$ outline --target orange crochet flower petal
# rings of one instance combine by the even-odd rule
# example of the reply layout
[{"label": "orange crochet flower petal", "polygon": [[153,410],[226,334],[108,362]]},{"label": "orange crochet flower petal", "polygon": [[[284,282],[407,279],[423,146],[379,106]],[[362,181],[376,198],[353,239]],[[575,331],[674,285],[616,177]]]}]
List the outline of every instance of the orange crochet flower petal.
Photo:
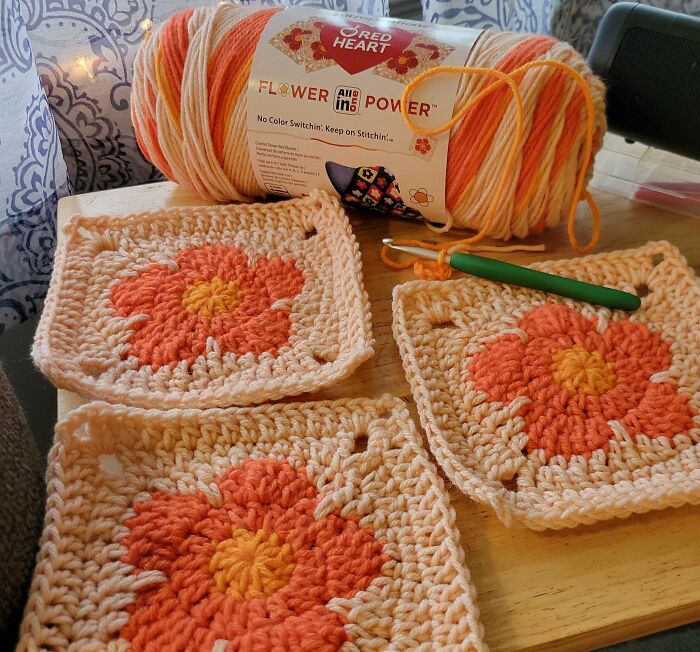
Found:
[{"label": "orange crochet flower petal", "polygon": [[112,290],[111,297],[119,315],[125,317],[144,315],[148,318],[134,324],[134,333],[130,339],[132,347],[125,355],[137,357],[140,366],[151,366],[155,371],[163,366],[173,366],[185,360],[191,366],[199,356],[206,355],[209,337],[216,339],[222,351],[244,355],[250,353],[256,356],[266,353],[276,355],[279,348],[287,342],[292,332],[292,326],[286,309],[272,309],[273,303],[284,298],[292,299],[303,289],[304,277],[293,260],[283,261],[278,257],[259,260],[249,267],[247,255],[235,247],[207,244],[182,251],[177,257],[178,270],[174,271],[165,265],[152,265],[138,275],[129,277],[117,283]]},{"label": "orange crochet flower petal", "polygon": [[262,281],[269,297],[273,302],[284,298],[296,296],[302,289],[304,282],[304,278],[302,272],[296,267],[296,263],[292,260],[283,261],[278,257],[270,259],[260,259],[252,268],[256,277]]},{"label": "orange crochet flower petal", "polygon": [[157,309],[151,313],[151,319],[137,324],[135,334],[131,337],[132,347],[126,356],[137,356],[140,365],[147,365],[156,370],[164,366],[173,366],[183,360],[192,364],[197,357],[206,353],[206,343],[210,333],[206,323],[196,316],[192,315],[181,309],[173,310],[172,314],[164,315],[161,310]]},{"label": "orange crochet flower petal", "polygon": [[467,370],[481,390],[487,392],[489,399],[507,404],[518,397],[528,397],[532,401],[520,409],[528,434],[527,453],[543,449],[547,460],[556,455],[589,457],[594,450],[607,450],[608,442],[615,434],[608,421],[618,420],[630,434],[644,434],[653,437],[688,433],[693,417],[689,407],[689,397],[680,395],[671,383],[651,383],[651,375],[669,368],[672,358],[670,344],[644,325],[626,320],[612,322],[601,335],[595,321],[566,306],[550,303],[535,308],[519,320],[518,325],[527,335],[526,341],[511,333],[506,334],[475,355]]},{"label": "orange crochet flower petal", "polygon": [[229,279],[239,280],[248,273],[248,256],[238,248],[221,244],[206,244],[200,247],[191,247],[178,254],[176,261],[181,272],[189,283],[198,280],[208,280],[216,276]]},{"label": "orange crochet flower petal", "polygon": [[265,309],[247,319],[243,319],[237,324],[237,314],[228,315],[214,321],[208,325],[207,333],[216,338],[224,351],[233,351],[240,355],[252,352],[256,357],[266,352],[275,355],[280,347],[287,343],[292,331],[290,319],[286,313],[279,310]]},{"label": "orange crochet flower petal", "polygon": [[[320,499],[316,488],[308,481],[305,469],[292,467],[287,461],[249,460],[216,481],[221,499],[211,500],[202,494],[184,495],[159,491],[134,506],[135,516],[125,522],[131,533],[121,542],[128,549],[122,560],[141,572],[157,570],[165,574],[165,582],[144,585],[135,602],[127,608],[130,618],[119,634],[130,641],[134,650],[167,649],[197,650],[208,649],[217,641],[227,641],[224,649],[239,650],[337,650],[348,638],[341,619],[324,606],[335,597],[349,598],[369,585],[390,558],[382,553],[383,544],[375,539],[372,532],[361,527],[357,518],[344,518],[334,513],[317,520],[314,515]],[[267,582],[263,591],[256,589],[256,581]],[[253,564],[264,564],[261,572]]]},{"label": "orange crochet flower petal", "polygon": [[294,507],[305,498],[314,498],[318,495],[316,488],[310,484],[304,470],[293,467],[287,462],[273,463],[269,461],[250,460],[244,466],[232,469],[222,480],[217,483],[221,491],[223,503],[228,506],[239,505],[245,506],[252,502],[289,509]]},{"label": "orange crochet flower petal", "polygon": [[[117,310],[118,315],[125,317],[142,314],[150,315],[156,312],[167,314],[180,307],[180,297],[186,286],[185,280],[178,274],[174,274],[168,266],[157,264],[151,266],[139,274],[126,277],[113,286],[111,293],[111,301]],[[137,323],[135,329],[142,327],[142,323]]]},{"label": "orange crochet flower petal", "polygon": [[468,371],[480,389],[487,392],[492,399],[499,402],[508,403],[517,397],[527,395],[529,378],[526,367],[523,363],[528,347],[527,343],[514,334],[507,334],[495,341],[487,344],[485,350],[476,354],[473,359]]},{"label": "orange crochet flower petal", "polygon": [[[217,600],[206,599],[196,603],[198,609],[197,618],[185,616],[186,609],[192,609],[192,591],[183,590],[184,601],[180,601],[177,593],[168,586],[138,596],[136,603],[127,607],[130,616],[128,622],[120,631],[120,637],[130,641],[132,652],[149,652],[153,650],[177,649],[192,652],[206,648],[196,646],[200,641],[209,639],[213,643],[217,637],[211,638],[212,632],[203,629],[197,624],[216,608],[221,606],[225,598],[224,594],[220,594]],[[194,571],[190,577],[182,573],[168,584],[175,586],[187,581],[189,586],[194,588],[195,592],[201,592],[202,584],[197,582],[197,575],[202,576],[206,571]]]},{"label": "orange crochet flower petal", "polygon": [[519,320],[518,327],[527,332],[530,339],[560,337],[568,334],[580,338],[590,333],[596,333],[596,323],[592,320],[587,318],[577,311],[565,305],[554,303],[547,303],[530,311]]},{"label": "orange crochet flower petal", "polygon": [[640,389],[644,388],[650,377],[657,372],[668,369],[671,364],[672,358],[670,343],[662,339],[660,334],[651,330],[644,325],[625,320],[610,323],[603,335],[606,359],[614,363],[615,373],[624,385],[636,387]]},{"label": "orange crochet flower petal", "polygon": [[193,647],[191,652],[207,649],[216,640],[231,641],[224,649],[228,652],[267,652],[274,650],[297,652],[319,651],[324,652],[337,652],[349,638],[340,616],[317,604],[300,614],[291,614],[279,622],[274,622],[265,612],[264,605],[251,602],[246,612],[242,610],[231,614],[217,613],[212,624],[212,632],[199,647]]},{"label": "orange crochet flower petal", "polygon": [[527,448],[529,453],[539,449],[544,450],[546,458],[549,459],[555,455],[561,455],[568,459],[573,455],[581,455],[588,458],[592,451],[606,448],[613,432],[602,415],[598,414],[586,415],[584,411],[570,404],[565,414],[551,411],[543,415],[536,421],[529,423],[528,433],[529,437]]},{"label": "orange crochet flower petal", "polygon": [[693,424],[694,414],[689,405],[690,397],[679,393],[674,385],[667,383],[649,383],[643,397],[635,407],[631,409],[620,422],[630,435],[643,434],[653,438],[661,436],[672,437],[678,434],[687,434]]},{"label": "orange crochet flower petal", "polygon": [[180,539],[196,528],[212,508],[204,494],[191,495],[173,494],[162,491],[152,493],[151,499],[135,503],[133,507],[135,515],[124,523],[131,533],[121,542],[128,550],[123,559],[127,563],[139,566],[140,570],[159,570],[169,574],[172,568],[171,564],[177,557],[173,554],[164,554],[162,540],[166,535]]},{"label": "orange crochet flower petal", "polygon": [[636,383],[630,384],[619,383],[609,391],[597,398],[600,411],[607,420],[620,420],[642,400],[649,383],[648,381],[641,384]]}]

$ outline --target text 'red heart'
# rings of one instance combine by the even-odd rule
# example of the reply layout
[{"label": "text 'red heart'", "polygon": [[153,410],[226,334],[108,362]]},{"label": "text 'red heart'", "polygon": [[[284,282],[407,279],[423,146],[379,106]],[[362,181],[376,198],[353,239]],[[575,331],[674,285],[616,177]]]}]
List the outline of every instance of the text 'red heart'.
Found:
[{"label": "text 'red heart'", "polygon": [[320,40],[326,51],[345,71],[352,75],[374,67],[398,55],[409,45],[414,35],[407,31],[395,28],[384,29],[380,30],[367,24],[355,22],[348,22],[341,24],[324,24],[320,31]]}]

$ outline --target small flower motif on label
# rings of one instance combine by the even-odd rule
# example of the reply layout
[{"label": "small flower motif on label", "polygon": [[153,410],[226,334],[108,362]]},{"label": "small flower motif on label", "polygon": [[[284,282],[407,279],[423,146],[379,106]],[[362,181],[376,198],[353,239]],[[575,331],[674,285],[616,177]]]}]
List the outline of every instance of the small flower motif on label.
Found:
[{"label": "small flower motif on label", "polygon": [[410,70],[418,66],[418,59],[416,54],[412,49],[407,49],[387,61],[387,67],[399,75],[405,75]]},{"label": "small flower motif on label", "polygon": [[417,43],[415,47],[425,50],[425,54],[431,62],[441,58],[441,54],[440,47],[433,43]]},{"label": "small flower motif on label", "polygon": [[416,135],[412,140],[409,147],[410,153],[425,160],[429,160],[431,159],[435,149],[435,140],[426,136]]},{"label": "small flower motif on label", "polygon": [[311,31],[300,28],[294,28],[289,33],[284,36],[283,41],[291,51],[299,51],[303,45],[304,36],[311,34]]},{"label": "small flower motif on label", "polygon": [[432,148],[427,138],[418,138],[414,146],[415,150],[422,154],[427,154]]},{"label": "small flower motif on label", "polygon": [[311,43],[311,47],[313,59],[317,61],[322,60],[329,60],[333,58],[328,54],[326,47],[319,41],[315,41]]},{"label": "small flower motif on label", "polygon": [[417,189],[409,189],[410,201],[423,207],[427,207],[434,201],[434,197],[428,193],[427,188],[421,187]]}]

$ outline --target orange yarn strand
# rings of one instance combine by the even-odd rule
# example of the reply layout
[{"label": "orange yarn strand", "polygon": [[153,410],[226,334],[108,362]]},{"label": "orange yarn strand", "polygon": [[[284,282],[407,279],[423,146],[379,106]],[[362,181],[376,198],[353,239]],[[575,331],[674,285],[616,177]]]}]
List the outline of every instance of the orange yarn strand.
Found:
[{"label": "orange yarn strand", "polygon": [[[437,261],[415,257],[403,262],[396,261],[388,256],[389,248],[384,244],[380,251],[380,257],[387,266],[395,270],[402,270],[413,267],[417,277],[427,280],[445,280],[451,277],[452,267],[444,261],[447,254],[453,252],[445,247],[451,243],[432,243],[418,240],[404,239],[396,239],[393,244],[420,247],[438,252],[439,256]],[[498,245],[476,244],[468,248],[472,252],[491,252],[504,253],[520,251],[533,252],[545,251],[544,245],[524,245],[520,244],[510,245]]]},{"label": "orange yarn strand", "polygon": [[[599,209],[593,198],[585,188],[586,178],[592,161],[595,132],[595,110],[590,89],[582,76],[570,66],[561,62],[549,60],[542,60],[526,63],[516,73],[538,67],[551,67],[563,70],[571,77],[581,90],[585,101],[587,117],[584,145],[583,161],[579,171],[572,203],[568,217],[567,232],[570,242],[575,251],[580,254],[589,253],[596,245],[599,239],[600,229],[600,214]],[[574,231],[576,212],[578,204],[584,198],[591,210],[593,221],[593,231],[591,239],[588,244],[583,247],[579,245]]]},{"label": "orange yarn strand", "polygon": [[406,125],[415,133],[419,135],[437,135],[453,128],[473,106],[501,87],[496,84],[490,85],[460,108],[450,121],[439,127],[431,129],[426,129],[418,127],[413,123],[408,112],[408,102],[412,92],[428,78],[441,74],[479,74],[494,77],[509,87],[519,105],[520,112],[522,115],[522,102],[517,84],[512,78],[513,73],[508,74],[495,69],[487,68],[478,68],[455,66],[440,66],[425,71],[412,80],[404,89],[401,101],[401,114]]}]

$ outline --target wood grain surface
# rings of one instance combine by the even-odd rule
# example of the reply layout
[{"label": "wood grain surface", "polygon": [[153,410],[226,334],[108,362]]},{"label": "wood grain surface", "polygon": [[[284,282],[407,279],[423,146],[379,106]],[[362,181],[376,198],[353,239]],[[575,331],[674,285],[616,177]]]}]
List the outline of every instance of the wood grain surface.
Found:
[{"label": "wood grain surface", "polygon": [[[471,501],[455,490],[450,491],[467,563],[475,584],[488,645],[496,652],[519,650],[588,650],[700,619],[700,507],[672,509],[562,532],[540,532],[504,527],[488,508]],[[352,215],[352,224],[362,250],[366,288],[372,305],[376,355],[345,382],[298,400],[363,396],[375,397],[387,391],[406,399],[418,421],[391,330],[391,291],[396,284],[414,277],[411,271],[397,273],[386,268],[378,257],[378,244],[382,237],[435,237],[415,222],[391,220],[370,213]],[[664,211],[610,195],[596,193],[604,221],[598,251],[638,246],[650,240],[667,240],[679,247],[697,272],[700,268],[700,220]],[[168,182],[64,198],[59,204],[59,226],[74,213],[90,216],[124,214],[172,206],[199,205],[204,201]],[[502,254],[504,260],[524,264],[537,260],[572,257],[563,226],[532,238],[532,242],[545,242],[547,252]],[[82,402],[81,397],[59,390],[59,417]],[[587,218],[582,216],[578,230],[582,242],[587,236]]]}]

